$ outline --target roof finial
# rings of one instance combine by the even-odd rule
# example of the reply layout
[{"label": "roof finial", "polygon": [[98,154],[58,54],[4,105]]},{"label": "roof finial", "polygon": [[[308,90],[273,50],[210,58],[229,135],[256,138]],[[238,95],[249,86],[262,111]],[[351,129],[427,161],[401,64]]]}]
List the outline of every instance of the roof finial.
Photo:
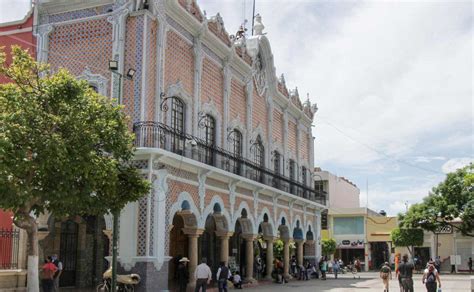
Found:
[{"label": "roof finial", "polygon": [[262,22],[262,17],[258,13],[255,17],[255,23],[253,28],[254,30],[254,34],[257,35],[263,35],[263,30],[265,27]]}]

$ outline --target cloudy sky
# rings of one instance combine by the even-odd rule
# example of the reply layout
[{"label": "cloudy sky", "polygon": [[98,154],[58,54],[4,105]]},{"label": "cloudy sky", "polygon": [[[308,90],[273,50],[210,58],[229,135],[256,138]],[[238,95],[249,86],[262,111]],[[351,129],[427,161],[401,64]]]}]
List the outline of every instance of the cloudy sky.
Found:
[{"label": "cloudy sky", "polygon": [[[426,196],[431,188],[445,178],[445,173],[474,161],[473,77],[472,42],[473,8],[471,1],[340,1],[256,0],[256,12],[261,14],[267,35],[271,42],[277,74],[284,73],[289,88],[297,87],[302,97],[308,93],[312,102],[316,102],[319,108],[313,130],[316,139],[315,152],[316,164],[326,170],[354,181],[361,190],[361,204],[365,207],[368,187],[369,207],[377,210],[384,209],[392,216],[405,209],[405,203],[411,204]],[[197,0],[209,17],[220,11],[229,33],[234,33],[245,18],[251,22],[252,0]],[[30,2],[21,0],[0,0],[0,21],[23,17],[22,4]],[[12,9],[3,9],[8,2]]]}]

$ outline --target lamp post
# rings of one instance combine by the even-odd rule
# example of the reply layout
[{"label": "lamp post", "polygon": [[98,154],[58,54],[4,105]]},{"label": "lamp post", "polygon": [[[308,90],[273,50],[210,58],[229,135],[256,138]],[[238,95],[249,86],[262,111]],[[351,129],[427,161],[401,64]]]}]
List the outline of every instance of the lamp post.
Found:
[{"label": "lamp post", "polygon": [[[118,233],[117,235],[118,227],[118,218],[120,214],[120,210],[112,210],[113,218],[113,226],[112,249],[112,268],[111,291],[116,292],[117,290],[117,249]],[[109,70],[114,74],[119,75],[118,94],[118,104],[120,105],[122,102],[122,92],[121,88],[122,78],[124,77],[131,80],[136,72],[133,68],[128,70],[125,76],[118,71],[118,61],[112,60],[109,63]]]}]

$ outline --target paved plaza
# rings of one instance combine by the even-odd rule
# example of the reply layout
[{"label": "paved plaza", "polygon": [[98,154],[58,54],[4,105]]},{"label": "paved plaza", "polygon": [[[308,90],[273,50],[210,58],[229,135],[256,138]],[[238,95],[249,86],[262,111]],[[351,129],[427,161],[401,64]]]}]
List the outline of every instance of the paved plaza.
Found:
[{"label": "paved plaza", "polygon": [[[291,281],[287,284],[282,285],[274,284],[262,285],[255,287],[246,289],[246,290],[264,292],[289,291],[294,291],[303,292],[307,291],[336,292],[363,291],[383,291],[382,279],[378,278],[378,273],[372,272],[368,272],[366,273],[361,273],[359,278],[354,279],[351,274],[340,275],[338,279],[334,279],[333,275],[329,274],[326,281],[317,280],[301,281]],[[469,275],[453,275],[447,274],[445,275],[441,275],[442,289],[443,292],[470,292],[470,279]],[[421,282],[421,275],[414,275],[415,291],[427,291]],[[399,292],[399,286],[397,281],[392,280],[390,283],[390,291]]]}]

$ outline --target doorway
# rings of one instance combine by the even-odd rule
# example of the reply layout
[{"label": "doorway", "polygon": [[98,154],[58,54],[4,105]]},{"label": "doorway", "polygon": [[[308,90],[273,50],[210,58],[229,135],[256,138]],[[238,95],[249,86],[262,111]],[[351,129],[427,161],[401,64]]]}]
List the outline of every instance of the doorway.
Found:
[{"label": "doorway", "polygon": [[79,230],[77,223],[71,220],[66,221],[61,223],[60,251],[60,255],[59,256],[62,261],[63,265],[63,271],[60,278],[60,287],[71,287],[75,286],[76,282],[77,255],[78,229]]}]

